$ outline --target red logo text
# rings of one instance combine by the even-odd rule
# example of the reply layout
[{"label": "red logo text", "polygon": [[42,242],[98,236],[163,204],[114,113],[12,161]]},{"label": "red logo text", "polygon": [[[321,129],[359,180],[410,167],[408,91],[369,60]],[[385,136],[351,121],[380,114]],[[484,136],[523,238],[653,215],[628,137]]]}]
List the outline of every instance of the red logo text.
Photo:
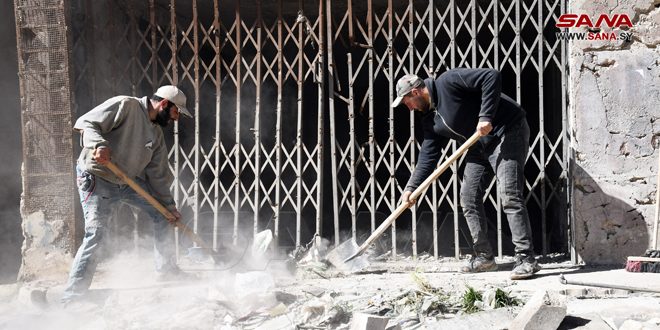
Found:
[{"label": "red logo text", "polygon": [[604,25],[610,28],[619,28],[623,26],[631,28],[633,26],[628,14],[614,14],[610,15],[604,14],[599,15],[595,20],[585,14],[562,14],[558,19],[555,27],[562,28],[578,28],[582,27],[593,28],[599,28]]}]

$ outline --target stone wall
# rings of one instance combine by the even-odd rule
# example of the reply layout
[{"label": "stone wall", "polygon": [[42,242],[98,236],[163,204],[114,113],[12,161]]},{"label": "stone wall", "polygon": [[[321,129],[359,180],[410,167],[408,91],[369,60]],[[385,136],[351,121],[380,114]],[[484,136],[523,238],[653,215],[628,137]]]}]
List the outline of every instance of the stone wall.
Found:
[{"label": "stone wall", "polygon": [[[626,256],[641,255],[652,243],[653,225],[655,221],[656,181],[660,143],[660,1],[624,0],[592,1],[569,1],[569,12],[597,17],[601,14],[627,14],[631,19],[633,27],[624,31],[601,26],[601,32],[632,32],[632,41],[572,41],[569,46],[570,83],[570,123],[575,159],[573,165],[574,192],[573,196],[574,232],[578,258],[589,264],[611,264],[624,262]],[[575,28],[570,31],[587,31],[583,28]]]}]

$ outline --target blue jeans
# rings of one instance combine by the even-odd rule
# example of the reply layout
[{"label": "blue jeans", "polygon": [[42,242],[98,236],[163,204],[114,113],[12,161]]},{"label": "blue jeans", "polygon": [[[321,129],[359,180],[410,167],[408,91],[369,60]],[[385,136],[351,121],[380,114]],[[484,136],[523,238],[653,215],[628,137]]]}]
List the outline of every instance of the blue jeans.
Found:
[{"label": "blue jeans", "polygon": [[528,143],[530,134],[529,127],[524,117],[520,122],[512,125],[502,134],[501,138],[493,136],[482,137],[467,153],[463,182],[460,193],[461,205],[473,240],[475,253],[491,257],[493,253],[486,234],[486,219],[483,201],[485,191],[492,178],[492,172],[496,175],[498,194],[501,198],[502,209],[506,215],[511,232],[516,254],[534,255],[530,222],[523,193],[525,183],[524,176],[524,168],[525,160],[529,147]]},{"label": "blue jeans", "polygon": [[[83,240],[74,258],[67,285],[62,300],[67,301],[83,294],[91,284],[98,261],[95,253],[101,244],[106,231],[106,227],[113,212],[122,202],[141,209],[150,216],[154,225],[154,242],[155,264],[157,272],[166,272],[176,269],[173,237],[173,231],[166,218],[162,215],[142,197],[126,184],[114,184],[83,170],[76,165],[77,184],[85,222],[85,231]],[[135,181],[147,191],[149,191],[148,185],[142,180],[136,178]]]}]

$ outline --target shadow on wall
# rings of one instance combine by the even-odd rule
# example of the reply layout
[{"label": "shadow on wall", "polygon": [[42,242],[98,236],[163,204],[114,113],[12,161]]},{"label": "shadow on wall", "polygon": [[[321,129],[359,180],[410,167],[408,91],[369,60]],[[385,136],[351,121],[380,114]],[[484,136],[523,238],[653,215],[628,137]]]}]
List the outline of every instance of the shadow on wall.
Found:
[{"label": "shadow on wall", "polygon": [[574,174],[574,182],[573,205],[574,209],[576,248],[578,254],[586,264],[624,264],[627,256],[637,256],[642,255],[649,245],[649,235],[645,218],[637,208],[608,193],[616,193],[617,186],[613,183],[610,188],[605,188],[608,192],[602,189],[610,184],[603,182],[597,183],[580,165],[573,164]]},{"label": "shadow on wall", "polygon": [[0,154],[3,160],[0,169],[0,181],[3,185],[0,189],[0,284],[11,283],[15,282],[21,263],[21,246],[23,239],[21,228],[21,217],[19,211],[21,188],[21,127],[18,72],[18,65],[16,51],[16,29],[14,24],[13,1],[0,1],[0,13],[8,13],[0,23],[0,85],[0,100],[2,100],[2,120],[0,120],[0,130],[3,134],[3,139],[0,145]]}]

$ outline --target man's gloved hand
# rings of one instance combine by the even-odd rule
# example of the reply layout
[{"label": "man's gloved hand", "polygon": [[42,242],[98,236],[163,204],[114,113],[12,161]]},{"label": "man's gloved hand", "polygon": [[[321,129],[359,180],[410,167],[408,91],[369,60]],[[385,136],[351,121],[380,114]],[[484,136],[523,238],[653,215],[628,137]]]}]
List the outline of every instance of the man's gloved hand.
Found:
[{"label": "man's gloved hand", "polygon": [[411,200],[410,197],[412,193],[412,191],[404,191],[404,192],[400,199],[402,203],[406,203],[408,208],[409,208],[415,204],[416,202],[416,200]]},{"label": "man's gloved hand", "polygon": [[102,146],[97,148],[96,148],[93,153],[93,158],[98,164],[103,165],[107,164],[110,161],[111,157],[111,152],[109,147]]}]

